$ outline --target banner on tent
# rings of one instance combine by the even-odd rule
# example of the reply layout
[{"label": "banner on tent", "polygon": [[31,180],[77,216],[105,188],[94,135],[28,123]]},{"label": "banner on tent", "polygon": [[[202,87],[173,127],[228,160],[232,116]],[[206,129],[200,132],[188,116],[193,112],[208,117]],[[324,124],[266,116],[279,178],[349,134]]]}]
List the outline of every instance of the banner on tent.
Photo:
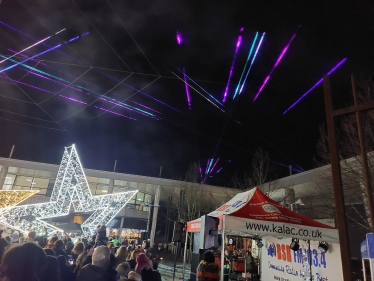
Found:
[{"label": "banner on tent", "polygon": [[226,216],[226,225],[225,229],[230,230],[261,235],[269,235],[281,237],[291,237],[308,240],[313,240],[329,242],[339,242],[338,231],[335,229],[315,227],[294,224],[268,221],[255,220],[230,216]]},{"label": "banner on tent", "polygon": [[[291,238],[283,239],[278,239],[274,237],[266,237],[265,240],[261,255],[261,264],[262,280],[302,281],[301,273],[304,271],[304,267],[302,251],[305,250],[309,251],[305,241],[300,241],[300,248],[297,252],[290,249]],[[329,251],[323,254],[318,248],[318,241],[311,241],[311,250],[309,255],[308,253],[308,268],[311,263],[311,274],[314,281],[339,281],[343,279],[339,244],[333,243],[329,244]]]}]

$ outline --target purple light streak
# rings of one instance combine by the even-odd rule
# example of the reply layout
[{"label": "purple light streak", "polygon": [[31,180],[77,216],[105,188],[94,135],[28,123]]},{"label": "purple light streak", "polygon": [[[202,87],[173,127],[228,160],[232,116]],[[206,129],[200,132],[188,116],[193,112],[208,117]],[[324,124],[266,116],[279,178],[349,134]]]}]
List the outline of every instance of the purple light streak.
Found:
[{"label": "purple light streak", "polygon": [[176,38],[178,45],[181,45],[182,41],[182,37],[180,32],[178,30],[177,33]]},{"label": "purple light streak", "polygon": [[[322,82],[323,82],[323,78],[322,78],[310,89],[304,94],[293,104],[283,113],[283,115],[285,114],[293,107],[302,99],[308,94],[316,87]],[[329,75],[333,72],[348,59],[346,58],[345,57],[342,61],[331,70],[326,74]]]},{"label": "purple light streak", "polygon": [[200,165],[199,168],[201,179],[202,177],[202,171]]},{"label": "purple light streak", "polygon": [[282,51],[276,62],[271,71],[269,75],[268,75],[260,88],[253,101],[255,101],[261,92],[265,85],[269,79],[274,70],[279,63],[282,58],[286,52],[296,35],[298,30],[301,27],[299,26],[296,31],[294,35],[291,38],[289,42],[286,46]]},{"label": "purple light streak", "polygon": [[227,162],[230,163],[232,161],[230,160]]},{"label": "purple light streak", "polygon": [[35,88],[39,90],[47,92],[55,95],[56,93],[40,88],[37,87],[29,84],[27,84],[23,82],[11,79],[7,77],[1,76],[0,77],[2,78],[10,80],[16,83],[22,84],[30,87]]},{"label": "purple light streak", "polygon": [[243,26],[240,30],[241,33],[244,29],[244,28]]},{"label": "purple light streak", "polygon": [[211,173],[214,169],[216,165],[219,160],[219,159],[218,157],[215,163],[211,169],[210,171]]},{"label": "purple light streak", "polygon": [[67,97],[63,95],[58,94],[60,95],[59,96],[73,101],[83,104],[87,105],[88,104],[82,101],[78,100],[77,100],[73,98]]},{"label": "purple light streak", "polygon": [[233,72],[234,64],[236,59],[237,53],[241,43],[242,38],[243,37],[239,36],[236,46],[236,48],[233,61],[231,67],[229,75],[228,83],[227,84],[224,95],[223,102],[224,103],[226,99],[229,86],[231,78]]},{"label": "purple light streak", "polygon": [[[93,68],[95,71],[100,73],[120,83],[125,85],[130,88],[154,100],[178,112],[180,112],[180,111],[169,105],[135,88],[113,77],[106,73],[99,70],[100,69]],[[1,24],[18,32],[36,41],[39,40],[35,38],[11,26],[5,23],[0,21],[0,25]],[[85,65],[90,65],[75,58],[59,50],[56,50],[56,51]],[[89,34],[89,32],[87,32],[83,34],[82,33],[81,37],[85,35]],[[44,43],[42,43],[42,44],[48,47],[52,47]],[[33,56],[31,59],[34,58]]]},{"label": "purple light streak", "polygon": [[191,105],[189,92],[188,87],[187,81],[185,73],[185,69],[183,67],[183,71],[185,84],[187,97],[189,108],[191,111]]},{"label": "purple light streak", "polygon": [[[26,58],[30,58],[28,56],[21,54],[17,54],[19,55]],[[14,53],[18,53],[17,52],[11,49],[7,49],[10,51]],[[41,62],[39,63],[45,66],[47,66],[47,65]],[[35,61],[37,60],[32,60]]]},{"label": "purple light streak", "polygon": [[148,109],[157,113],[162,114],[162,113],[150,108],[146,106],[141,104],[134,101],[130,101],[138,105]]},{"label": "purple light streak", "polygon": [[31,71],[27,71],[30,73],[37,76],[51,81],[62,85],[73,89],[81,92],[83,91],[81,90],[71,86],[57,81],[42,75],[35,73]]},{"label": "purple light streak", "polygon": [[222,167],[219,169],[218,169],[216,173],[218,173],[224,168]]},{"label": "purple light streak", "polygon": [[137,119],[130,117],[114,112],[100,107],[94,106],[94,107],[107,112],[120,116],[128,118],[133,120],[137,120]]},{"label": "purple light streak", "polygon": [[207,166],[206,165],[205,175],[207,175],[208,168],[210,160],[211,159],[208,159]]}]

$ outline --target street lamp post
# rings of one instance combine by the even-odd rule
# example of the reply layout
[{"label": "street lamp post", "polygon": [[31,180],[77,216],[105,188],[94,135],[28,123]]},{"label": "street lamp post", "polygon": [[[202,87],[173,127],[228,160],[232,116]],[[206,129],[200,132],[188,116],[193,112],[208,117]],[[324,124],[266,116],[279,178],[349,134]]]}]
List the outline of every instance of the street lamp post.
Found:
[{"label": "street lamp post", "polygon": [[286,203],[286,204],[290,205],[291,211],[295,211],[293,209],[294,205],[305,205],[303,201],[300,199],[299,199],[293,203],[290,204]]},{"label": "street lamp post", "polygon": [[147,241],[150,237],[149,232],[150,219],[151,213],[151,207],[153,207],[153,205],[148,203],[143,202],[141,205],[144,209],[144,207],[149,207],[147,223]]}]

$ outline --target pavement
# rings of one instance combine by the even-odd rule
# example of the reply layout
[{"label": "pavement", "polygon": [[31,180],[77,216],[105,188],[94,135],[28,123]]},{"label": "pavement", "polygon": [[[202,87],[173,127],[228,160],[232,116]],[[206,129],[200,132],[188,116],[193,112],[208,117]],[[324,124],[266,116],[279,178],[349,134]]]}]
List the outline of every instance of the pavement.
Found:
[{"label": "pavement", "polygon": [[[174,268],[174,264],[175,255],[171,253],[159,253],[159,257],[163,259],[160,263],[158,267],[158,271],[159,271],[161,275],[162,281],[177,281],[181,279],[183,279],[183,257],[177,257],[177,261],[175,269],[175,276],[173,280]],[[190,264],[186,264],[185,267],[185,272],[184,277],[185,275],[185,280],[189,279],[190,275]]]}]

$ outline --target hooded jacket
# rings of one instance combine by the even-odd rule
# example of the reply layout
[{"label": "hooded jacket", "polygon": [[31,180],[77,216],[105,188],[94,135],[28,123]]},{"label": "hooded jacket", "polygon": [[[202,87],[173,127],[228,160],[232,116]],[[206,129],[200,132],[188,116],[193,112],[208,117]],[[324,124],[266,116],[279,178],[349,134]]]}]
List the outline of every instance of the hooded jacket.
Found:
[{"label": "hooded jacket", "polygon": [[91,264],[88,264],[82,268],[78,276],[77,277],[76,281],[116,281],[115,277],[112,276],[108,273],[102,268]]}]

